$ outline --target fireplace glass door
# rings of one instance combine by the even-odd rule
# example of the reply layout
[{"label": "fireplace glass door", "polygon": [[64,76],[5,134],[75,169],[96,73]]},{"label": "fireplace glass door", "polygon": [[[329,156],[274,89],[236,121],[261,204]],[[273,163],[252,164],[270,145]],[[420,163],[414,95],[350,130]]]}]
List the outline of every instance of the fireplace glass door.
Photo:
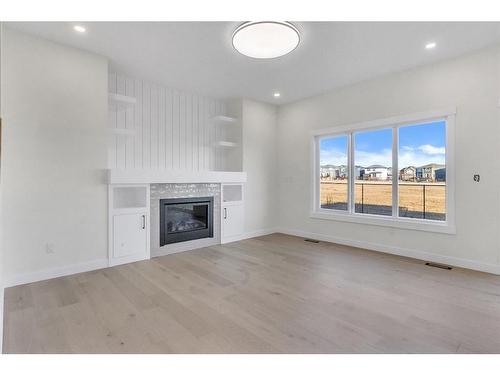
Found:
[{"label": "fireplace glass door", "polygon": [[201,202],[203,203],[185,203],[169,205],[167,212],[167,234],[199,230],[208,228],[208,204]]},{"label": "fireplace glass door", "polygon": [[160,199],[160,246],[171,243],[180,242],[208,237],[213,237],[213,197],[206,197],[202,198]]}]

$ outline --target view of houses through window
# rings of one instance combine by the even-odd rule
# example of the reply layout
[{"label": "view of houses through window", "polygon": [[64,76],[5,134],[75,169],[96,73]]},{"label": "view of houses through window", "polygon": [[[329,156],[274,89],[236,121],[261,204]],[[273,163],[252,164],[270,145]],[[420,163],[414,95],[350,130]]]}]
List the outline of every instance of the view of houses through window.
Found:
[{"label": "view of houses through window", "polygon": [[[445,163],[446,145],[446,121],[435,121],[428,123],[408,126],[404,125],[397,128],[397,139],[394,139],[393,128],[355,132],[350,135],[323,137],[319,141],[320,179],[320,208],[347,211],[352,210],[356,213],[389,216],[393,216],[393,173],[392,156],[393,142],[398,141],[397,154],[398,165],[397,176],[398,206],[397,213],[398,217],[446,221],[446,167]],[[349,194],[349,164],[348,151],[351,138],[354,158],[352,169],[354,186],[352,197],[354,204],[350,209]]]},{"label": "view of houses through window", "polygon": [[356,169],[354,197],[355,201],[355,213],[361,213],[392,216],[392,129],[383,129],[381,130],[362,132],[354,134],[354,157]]},{"label": "view of houses through window", "polygon": [[445,159],[446,129],[444,120],[427,124],[399,127],[399,150],[398,157],[399,173],[398,177],[399,197],[399,216],[424,219],[441,220],[446,220],[446,172]]},{"label": "view of houses through window", "polygon": [[321,182],[321,207],[339,210],[348,210],[348,136],[345,135],[332,138],[328,138],[320,140],[320,147],[322,151],[321,168],[320,174]]}]

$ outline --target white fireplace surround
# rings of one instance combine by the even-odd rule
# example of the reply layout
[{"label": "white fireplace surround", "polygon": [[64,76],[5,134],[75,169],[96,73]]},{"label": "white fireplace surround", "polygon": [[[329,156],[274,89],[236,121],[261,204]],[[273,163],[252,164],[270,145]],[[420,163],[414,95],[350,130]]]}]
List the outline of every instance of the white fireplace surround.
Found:
[{"label": "white fireplace surround", "polygon": [[[197,172],[191,171],[152,169],[140,170],[118,170],[112,169],[108,171],[109,200],[109,236],[108,253],[110,266],[133,262],[150,258],[238,240],[244,235],[244,201],[243,186],[246,179],[246,172],[201,171]],[[213,197],[213,237],[168,244],[160,247],[160,216],[159,204],[161,199],[176,198],[194,198],[196,197]]]},{"label": "white fireplace surround", "polygon": [[[150,184],[150,235],[151,257],[161,256],[198,248],[219,244],[221,240],[221,225],[220,221],[221,197],[221,185],[218,183],[170,183],[166,184]],[[200,197],[213,197],[213,238],[205,238],[169,244],[160,247],[160,243],[159,239],[160,235],[160,213],[159,204],[161,199],[176,198],[197,198]]]}]

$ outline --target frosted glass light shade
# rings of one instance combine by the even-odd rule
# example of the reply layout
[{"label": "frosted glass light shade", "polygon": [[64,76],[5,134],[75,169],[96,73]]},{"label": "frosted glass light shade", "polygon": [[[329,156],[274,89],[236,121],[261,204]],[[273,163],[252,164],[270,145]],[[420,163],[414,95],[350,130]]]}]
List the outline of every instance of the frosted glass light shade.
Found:
[{"label": "frosted glass light shade", "polygon": [[265,21],[257,21],[255,22],[247,22],[239,26],[233,34],[232,40],[234,48],[242,54],[253,58],[262,59],[267,59],[279,57],[287,54],[294,50],[299,45],[300,39],[300,35],[297,29],[289,22]]}]

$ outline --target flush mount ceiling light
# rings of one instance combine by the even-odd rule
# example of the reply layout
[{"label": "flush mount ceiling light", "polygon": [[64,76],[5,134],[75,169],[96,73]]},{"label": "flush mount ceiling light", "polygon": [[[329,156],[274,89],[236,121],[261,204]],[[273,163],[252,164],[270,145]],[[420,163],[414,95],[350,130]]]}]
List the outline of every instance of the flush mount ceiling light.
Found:
[{"label": "flush mount ceiling light", "polygon": [[278,98],[282,95],[278,92],[274,92],[273,96],[276,98]]},{"label": "flush mount ceiling light", "polygon": [[434,49],[436,46],[437,45],[436,42],[430,42],[426,44],[425,47],[425,48],[429,50],[430,49]]},{"label": "flush mount ceiling light", "polygon": [[298,45],[300,41],[300,35],[296,27],[288,22],[266,21],[257,21],[253,22],[247,22],[239,26],[234,32],[232,38],[232,42],[235,49],[242,54],[253,58],[262,59],[269,59],[279,57],[287,54],[293,51]]}]

